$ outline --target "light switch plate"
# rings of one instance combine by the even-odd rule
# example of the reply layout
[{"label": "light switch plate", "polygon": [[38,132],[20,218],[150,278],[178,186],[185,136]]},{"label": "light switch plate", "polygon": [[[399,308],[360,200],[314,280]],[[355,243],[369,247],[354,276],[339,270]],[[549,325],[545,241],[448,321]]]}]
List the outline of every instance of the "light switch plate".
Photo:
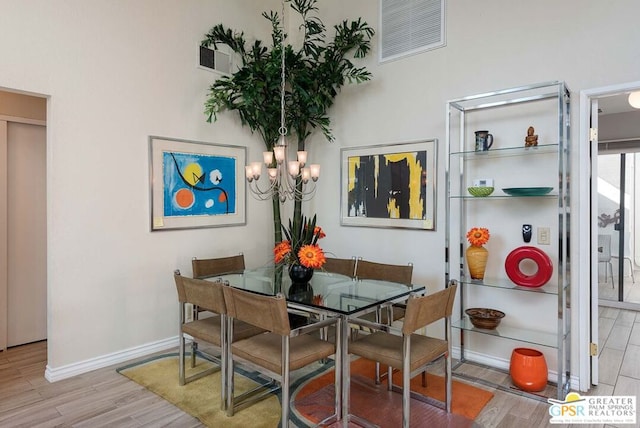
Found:
[{"label": "light switch plate", "polygon": [[537,230],[537,243],[541,245],[550,245],[550,228],[548,227],[538,227]]}]

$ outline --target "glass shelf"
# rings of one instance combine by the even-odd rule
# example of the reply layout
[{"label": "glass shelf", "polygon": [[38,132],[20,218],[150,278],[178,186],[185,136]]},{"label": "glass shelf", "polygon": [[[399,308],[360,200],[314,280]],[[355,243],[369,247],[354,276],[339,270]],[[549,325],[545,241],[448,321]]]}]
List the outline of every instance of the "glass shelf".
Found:
[{"label": "glass shelf", "polygon": [[455,199],[475,200],[500,199],[520,199],[525,198],[548,199],[557,199],[559,195],[557,192],[553,192],[543,195],[528,195],[514,196],[503,194],[494,194],[487,196],[478,196],[478,197],[470,195],[452,195],[448,197]]},{"label": "glass shelf", "polygon": [[460,320],[452,322],[452,327],[482,334],[505,338],[528,343],[545,346],[551,348],[558,348],[558,336],[555,332],[551,333],[507,326],[501,323],[496,329],[491,330],[475,328],[467,316],[466,316]]},{"label": "glass shelf", "polygon": [[[460,287],[459,312],[461,319],[451,324],[459,331],[461,360],[465,361],[467,352],[483,352],[485,358],[509,358],[505,350],[497,345],[505,345],[504,340],[518,341],[555,349],[557,353],[558,399],[564,400],[563,392],[568,391],[571,365],[570,271],[568,267],[569,217],[570,140],[569,92],[563,82],[553,81],[473,95],[448,102],[446,175],[447,179],[446,204],[446,228],[451,259],[446,262],[446,277],[459,278]],[[519,229],[523,215],[557,230],[558,254],[552,257],[554,272],[552,279],[544,286],[535,288],[518,286],[499,272],[480,280],[470,279],[462,249],[466,246],[465,233],[470,223],[481,222],[496,231],[497,239],[503,236],[502,226]],[[500,302],[499,306],[510,307],[511,314],[494,330],[476,329],[463,311],[477,300]],[[473,130],[485,125],[504,137],[503,144],[486,151],[475,151]],[[524,139],[515,131],[531,123],[550,128],[537,146],[524,147]],[[501,185],[488,196],[474,196],[468,193],[471,178],[488,176]],[[533,300],[540,307],[536,312],[519,311],[523,302]],[[483,341],[489,343],[481,350],[476,348]],[[540,323],[537,311],[545,318],[545,324]],[[548,323],[557,318],[557,328]],[[474,341],[468,341],[468,335],[477,335]],[[487,335],[501,339],[487,340]],[[505,244],[516,238],[505,238]],[[557,135],[551,128],[557,126]]]},{"label": "glass shelf", "polygon": [[486,279],[483,281],[466,278],[460,278],[459,282],[463,284],[482,287],[487,287],[505,289],[525,292],[558,295],[558,287],[556,284],[548,283],[541,287],[524,287],[515,285],[514,283],[506,279]]},{"label": "glass shelf", "polygon": [[458,157],[462,156],[465,160],[482,160],[503,157],[512,156],[535,155],[552,153],[557,154],[559,145],[557,144],[544,144],[542,145],[528,147],[520,146],[516,147],[498,148],[485,151],[477,151],[473,150],[469,151],[454,151],[450,153],[450,157]]}]

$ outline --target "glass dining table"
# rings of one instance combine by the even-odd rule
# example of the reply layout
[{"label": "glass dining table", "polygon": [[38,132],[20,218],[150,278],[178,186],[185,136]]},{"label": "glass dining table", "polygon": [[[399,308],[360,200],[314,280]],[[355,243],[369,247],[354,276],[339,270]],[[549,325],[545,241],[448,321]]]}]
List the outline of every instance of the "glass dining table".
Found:
[{"label": "glass dining table", "polygon": [[220,279],[230,286],[266,295],[274,295],[281,293],[285,296],[291,313],[312,314],[319,317],[338,317],[340,331],[338,343],[340,359],[335,365],[336,374],[341,381],[342,394],[340,398],[341,403],[339,407],[341,411],[337,416],[347,426],[350,420],[365,426],[371,425],[364,419],[349,413],[350,375],[350,359],[348,351],[349,331],[349,320],[408,299],[410,293],[425,294],[425,287],[420,285],[409,285],[379,280],[359,279],[320,270],[316,270],[310,282],[304,285],[292,284],[285,268],[282,272],[280,287],[276,287],[276,272],[274,266],[267,266],[244,271],[212,276],[210,280]]}]

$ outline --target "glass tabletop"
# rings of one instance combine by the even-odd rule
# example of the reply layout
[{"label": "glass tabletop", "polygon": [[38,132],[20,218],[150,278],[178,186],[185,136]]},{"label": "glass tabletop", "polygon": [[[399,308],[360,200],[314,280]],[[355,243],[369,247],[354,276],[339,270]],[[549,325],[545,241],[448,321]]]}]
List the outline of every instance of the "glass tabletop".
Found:
[{"label": "glass tabletop", "polygon": [[[426,287],[418,285],[408,285],[386,281],[374,280],[361,280],[338,274],[317,270],[307,285],[292,284],[285,268],[282,273],[282,284],[281,291],[290,303],[304,306],[311,309],[322,310],[348,315],[364,312],[384,303],[405,300],[411,292],[424,293]],[[275,295],[277,291],[275,285],[275,271],[274,266],[249,269],[239,272],[213,276],[210,280],[220,279],[227,282],[231,286],[266,295]]]}]

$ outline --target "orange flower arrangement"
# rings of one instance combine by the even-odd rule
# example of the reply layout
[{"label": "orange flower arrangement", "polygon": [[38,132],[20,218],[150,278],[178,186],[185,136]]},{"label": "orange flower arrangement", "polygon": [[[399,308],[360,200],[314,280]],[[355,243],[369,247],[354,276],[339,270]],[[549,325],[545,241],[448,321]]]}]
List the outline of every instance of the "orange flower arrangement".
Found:
[{"label": "orange flower arrangement", "polygon": [[486,228],[478,227],[474,227],[468,231],[466,236],[468,241],[472,246],[476,246],[481,247],[489,241],[490,235],[489,230]]},{"label": "orange flower arrangement", "polygon": [[290,219],[288,230],[283,227],[283,231],[287,239],[280,242],[274,248],[274,262],[277,264],[283,264],[294,265],[299,264],[305,267],[314,269],[322,267],[326,261],[325,255],[322,249],[317,243],[318,240],[327,236],[320,227],[315,225],[316,221],[316,215],[310,220],[303,216],[299,227],[295,227]]}]

